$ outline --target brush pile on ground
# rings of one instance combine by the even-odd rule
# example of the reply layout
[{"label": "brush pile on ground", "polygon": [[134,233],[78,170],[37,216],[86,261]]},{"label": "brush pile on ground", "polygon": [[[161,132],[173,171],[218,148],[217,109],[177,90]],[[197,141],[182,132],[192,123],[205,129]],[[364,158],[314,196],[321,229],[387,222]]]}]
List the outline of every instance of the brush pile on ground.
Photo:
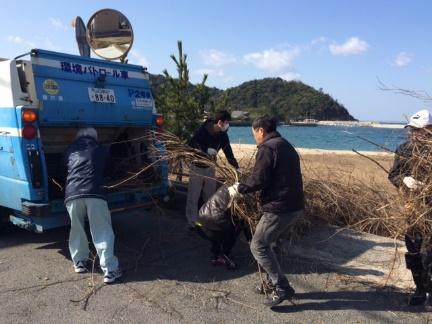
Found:
[{"label": "brush pile on ground", "polygon": [[[304,180],[304,186],[306,205],[306,215],[290,233],[292,239],[302,235],[311,223],[323,223],[340,226],[363,232],[395,238],[401,238],[407,229],[414,226],[423,233],[431,235],[432,225],[430,201],[432,196],[432,143],[425,142],[412,148],[413,154],[411,163],[413,172],[412,176],[421,180],[424,184],[420,189],[402,192],[399,196],[389,192],[387,188],[377,183],[365,183],[351,175],[341,174],[338,170],[334,170],[330,173],[322,173],[306,172],[303,168]],[[242,166],[242,174],[238,174],[235,169],[222,158],[215,160],[210,159],[199,151],[192,148],[171,134],[167,133],[156,134],[161,144],[165,145],[166,151],[162,156],[153,150],[155,160],[168,160],[171,166],[170,171],[176,174],[180,173],[187,176],[188,166],[192,161],[208,165],[215,168],[217,180],[220,184],[229,186],[247,176],[251,173],[255,159],[252,155],[246,160],[239,161]],[[252,230],[258,222],[262,214],[258,202],[258,195],[240,195],[235,200],[231,208],[234,215],[243,219],[250,225]]]}]

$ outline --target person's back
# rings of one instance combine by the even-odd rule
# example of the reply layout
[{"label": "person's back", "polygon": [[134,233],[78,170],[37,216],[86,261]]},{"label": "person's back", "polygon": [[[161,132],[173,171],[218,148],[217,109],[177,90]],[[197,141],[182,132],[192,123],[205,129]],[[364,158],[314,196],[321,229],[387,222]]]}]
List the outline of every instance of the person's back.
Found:
[{"label": "person's back", "polygon": [[271,169],[270,176],[267,187],[263,188],[261,195],[262,206],[264,211],[268,210],[272,212],[279,211],[295,211],[303,209],[304,205],[303,190],[303,184],[300,165],[300,159],[294,147],[277,132],[274,132],[269,134],[263,143],[259,146],[258,150],[270,150],[273,158],[273,168]]},{"label": "person's back", "polygon": [[94,245],[98,254],[100,266],[104,273],[104,283],[114,283],[122,274],[117,258],[114,254],[114,233],[112,229],[110,213],[103,188],[104,171],[108,156],[108,151],[102,146],[97,143],[97,132],[94,128],[88,127],[79,130],[75,140],[64,153],[64,166],[67,170],[65,197],[65,205],[71,220],[71,227],[69,235],[69,248],[76,273],[82,273],[87,271],[86,265],[90,254],[85,228],[85,219],[88,219]]},{"label": "person's back", "polygon": [[79,138],[71,144],[65,153],[65,162],[67,169],[67,173],[65,195],[65,202],[78,198],[92,197],[105,199],[103,186],[104,182],[104,172],[108,156],[108,150],[102,146],[93,138],[89,136],[84,136]]}]

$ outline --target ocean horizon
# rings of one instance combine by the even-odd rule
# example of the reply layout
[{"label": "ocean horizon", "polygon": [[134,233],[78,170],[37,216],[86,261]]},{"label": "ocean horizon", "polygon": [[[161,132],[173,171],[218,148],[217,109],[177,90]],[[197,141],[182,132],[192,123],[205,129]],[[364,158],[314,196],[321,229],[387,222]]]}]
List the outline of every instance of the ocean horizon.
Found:
[{"label": "ocean horizon", "polygon": [[[387,150],[393,151],[407,139],[407,131],[403,128],[382,128],[349,126],[351,127],[319,125],[315,127],[306,127],[298,126],[294,127],[280,126],[276,129],[281,135],[297,148],[302,148],[332,150],[349,150],[385,152]],[[247,126],[231,126],[228,132],[231,143],[242,144],[255,144],[253,136],[251,132],[251,128]]]}]

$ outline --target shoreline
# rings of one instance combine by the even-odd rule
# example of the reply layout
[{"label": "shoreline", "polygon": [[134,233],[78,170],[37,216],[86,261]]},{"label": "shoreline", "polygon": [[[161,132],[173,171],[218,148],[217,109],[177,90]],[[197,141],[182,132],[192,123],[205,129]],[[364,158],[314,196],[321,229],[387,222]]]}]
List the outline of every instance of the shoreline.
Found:
[{"label": "shoreline", "polygon": [[[297,152],[301,155],[312,155],[316,154],[325,155],[329,154],[332,155],[359,155],[353,151],[347,150],[327,150],[323,149],[303,148],[296,148]],[[230,143],[235,156],[237,154],[242,155],[251,154],[255,151],[257,146],[253,144],[240,144]],[[357,151],[360,153],[365,155],[372,156],[392,157],[395,155],[389,152],[373,151]]]},{"label": "shoreline", "polygon": [[388,128],[403,129],[405,126],[405,124],[399,123],[383,123],[371,121],[318,121],[318,125],[327,126],[353,127],[362,127],[383,128]]},{"label": "shoreline", "polygon": [[[402,129],[407,125],[400,123],[383,123],[371,121],[326,121],[317,121],[316,126],[325,126],[348,127],[360,127],[381,128],[398,129]],[[251,127],[253,121],[230,121],[230,125],[234,127]],[[302,127],[302,125],[295,125],[283,124],[279,126],[286,127]]]}]

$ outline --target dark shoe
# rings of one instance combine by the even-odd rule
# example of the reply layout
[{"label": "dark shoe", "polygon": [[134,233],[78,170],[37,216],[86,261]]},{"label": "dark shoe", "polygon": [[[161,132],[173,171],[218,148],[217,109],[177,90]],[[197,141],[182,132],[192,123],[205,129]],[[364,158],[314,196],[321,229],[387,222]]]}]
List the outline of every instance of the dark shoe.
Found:
[{"label": "dark shoe", "polygon": [[229,257],[225,255],[221,255],[216,258],[211,260],[212,265],[217,266],[223,266],[227,267],[228,270],[232,270],[237,269],[237,266],[235,262]]},{"label": "dark shoe", "polygon": [[295,293],[295,290],[290,286],[282,288],[278,287],[274,289],[272,293],[268,296],[264,302],[264,306],[265,305],[271,308],[277,305],[278,305],[285,300],[291,300]]},{"label": "dark shoe", "polygon": [[415,306],[424,304],[426,300],[426,292],[422,291],[424,290],[417,289],[416,290],[413,294],[409,296],[408,301],[408,305],[411,306]]}]

